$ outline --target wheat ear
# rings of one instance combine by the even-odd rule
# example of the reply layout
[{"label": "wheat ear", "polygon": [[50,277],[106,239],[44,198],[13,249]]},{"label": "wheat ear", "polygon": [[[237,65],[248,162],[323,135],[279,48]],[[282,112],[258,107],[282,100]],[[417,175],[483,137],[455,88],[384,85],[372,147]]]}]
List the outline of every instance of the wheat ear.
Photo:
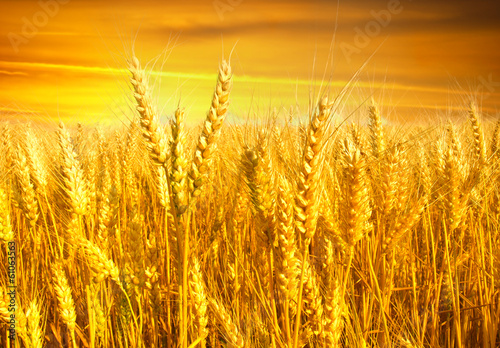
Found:
[{"label": "wheat ear", "polygon": [[42,348],[44,344],[44,333],[45,329],[43,323],[44,319],[39,307],[38,301],[31,301],[26,312],[26,318],[27,324],[26,328],[28,345],[31,348]]},{"label": "wheat ear", "polygon": [[76,154],[73,149],[68,131],[67,131],[62,121],[59,126],[58,134],[58,138],[61,154],[61,171],[65,193],[66,193],[71,214],[80,215],[84,215],[88,213],[89,198],[87,190],[88,186]]},{"label": "wheat ear", "polygon": [[496,123],[493,134],[492,134],[490,146],[491,151],[491,155],[496,159],[500,158],[500,121],[499,119]]},{"label": "wheat ear", "polygon": [[341,347],[340,337],[341,337],[344,325],[344,307],[345,305],[342,292],[342,284],[337,280],[333,280],[326,290],[324,310],[325,316],[323,337],[327,347],[336,348]]},{"label": "wheat ear", "polygon": [[205,345],[205,339],[208,334],[207,326],[208,322],[207,309],[207,304],[208,306],[206,295],[205,285],[200,268],[200,264],[196,256],[191,256],[191,265],[189,271],[189,284],[191,296],[192,310],[194,331],[197,337],[202,339],[201,342],[203,348]]},{"label": "wheat ear", "polygon": [[484,166],[486,163],[486,149],[484,139],[484,135],[481,124],[479,118],[476,105],[472,102],[469,107],[469,117],[471,124],[473,132],[474,144],[474,152],[476,160],[478,161],[480,166]]},{"label": "wheat ear", "polygon": [[15,157],[16,171],[15,171],[18,182],[18,184],[21,194],[21,207],[23,211],[25,217],[31,227],[35,227],[38,217],[39,217],[38,204],[36,197],[36,193],[32,181],[29,167],[27,163],[26,157],[23,152],[22,149],[18,149]]},{"label": "wheat ear", "polygon": [[164,134],[160,125],[158,115],[156,109],[153,104],[151,96],[147,85],[147,81],[145,73],[141,68],[139,60],[134,56],[129,63],[129,70],[132,75],[132,77],[130,81],[134,90],[134,96],[137,103],[137,111],[139,112],[140,120],[144,138],[151,158],[154,164],[162,166],[165,164],[168,156],[168,149]]},{"label": "wheat ear", "polygon": [[27,160],[30,170],[31,178],[34,184],[36,190],[38,194],[42,196],[46,194],[49,180],[49,175],[46,164],[44,162],[42,155],[43,147],[34,134],[32,129],[28,128],[26,132],[26,148]]},{"label": "wheat ear", "polygon": [[310,122],[307,134],[306,142],[303,155],[302,164],[298,180],[298,188],[296,196],[296,210],[295,214],[296,222],[296,227],[303,236],[306,247],[309,244],[315,233],[319,210],[317,197],[319,189],[318,186],[320,171],[320,164],[326,123],[331,111],[331,106],[328,102],[328,98],[324,97],[320,101],[317,109]]},{"label": "wheat ear", "polygon": [[210,157],[214,150],[216,141],[219,136],[220,130],[226,115],[229,104],[229,97],[232,85],[232,75],[231,68],[228,62],[222,61],[219,70],[216,87],[213,96],[211,105],[204,123],[202,132],[197,143],[189,174],[189,186],[190,194],[192,198],[198,197],[201,193],[201,189],[204,184],[206,173],[208,172],[210,164]]},{"label": "wheat ear", "polygon": [[328,97],[322,97],[316,110],[309,124],[297,186],[297,190],[295,202],[295,213],[296,229],[303,240],[302,247],[303,249],[302,262],[298,300],[298,307],[293,336],[293,348],[297,347],[299,343],[299,330],[301,321],[300,317],[303,303],[303,292],[308,290],[304,288],[307,272],[306,268],[310,243],[316,231],[316,227],[319,214],[319,210],[317,197],[319,189],[317,186],[320,172],[320,161],[322,153],[323,139],[327,121],[332,111],[332,106],[328,101]]},{"label": "wheat ear", "polygon": [[0,322],[2,322],[6,324],[8,324],[11,318],[11,314],[9,311],[8,302],[9,304],[10,299],[4,286],[0,286]]},{"label": "wheat ear", "polygon": [[213,299],[209,299],[210,308],[213,313],[218,320],[221,326],[223,327],[226,338],[229,340],[234,347],[241,348],[245,347],[245,342],[243,337],[240,331],[231,318],[225,307],[221,305]]},{"label": "wheat ear", "polygon": [[70,333],[70,336],[74,344],[76,344],[75,338],[76,318],[76,314],[75,307],[71,291],[65,272],[61,263],[55,263],[52,268],[53,272],[54,289],[59,303],[59,310],[61,317],[63,321],[66,325]]},{"label": "wheat ear", "polygon": [[7,243],[14,239],[14,232],[12,228],[11,221],[11,217],[9,207],[9,198],[6,192],[0,186],[0,242]]},{"label": "wheat ear", "polygon": [[363,158],[360,153],[347,138],[344,143],[343,154],[343,160],[344,164],[343,173],[344,178],[343,182],[342,193],[340,227],[345,242],[353,249],[355,245],[371,227],[369,220],[371,213],[365,170],[365,163]]},{"label": "wheat ear", "polygon": [[377,105],[373,99],[369,108],[369,126],[371,133],[371,141],[372,153],[374,157],[378,158],[384,153],[385,149],[385,139],[381,116]]},{"label": "wheat ear", "polygon": [[81,247],[82,247],[90,266],[97,275],[94,279],[95,283],[103,280],[109,276],[113,280],[120,286],[121,286],[119,275],[119,270],[113,261],[96,245],[90,241],[82,237],[77,239]]},{"label": "wheat ear", "polygon": [[186,135],[184,131],[184,110],[178,108],[175,113],[175,119],[171,123],[172,136],[171,149],[171,154],[172,168],[171,172],[170,183],[173,195],[173,202],[178,214],[181,214],[186,211],[187,198],[186,194],[187,186],[187,161],[185,157],[185,149]]}]

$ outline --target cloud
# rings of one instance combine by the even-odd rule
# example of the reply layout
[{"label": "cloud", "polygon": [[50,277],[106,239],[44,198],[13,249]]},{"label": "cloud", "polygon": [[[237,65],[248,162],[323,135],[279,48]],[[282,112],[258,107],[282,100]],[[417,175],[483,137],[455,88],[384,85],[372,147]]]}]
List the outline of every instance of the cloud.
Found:
[{"label": "cloud", "polygon": [[[420,33],[434,31],[468,31],[482,29],[500,28],[500,4],[498,1],[482,0],[472,2],[467,0],[442,1],[424,0],[415,1],[409,0],[400,0],[401,7],[404,8],[402,12],[393,16],[387,29],[394,32],[416,32]],[[343,7],[348,12],[366,14],[364,20],[370,20],[373,12],[378,12],[387,9],[388,3],[395,0],[375,1],[369,1],[358,2],[340,3],[340,14]],[[356,23],[345,21],[341,19],[341,23],[347,25]],[[361,24],[359,20],[357,24]]]},{"label": "cloud", "polygon": [[300,20],[274,20],[270,21],[266,20],[249,21],[245,23],[239,22],[230,26],[218,23],[212,23],[200,24],[184,28],[176,27],[169,25],[165,25],[155,28],[151,28],[148,32],[158,35],[166,35],[175,32],[180,32],[182,37],[189,37],[202,38],[211,37],[219,39],[222,33],[233,36],[241,36],[245,34],[264,34],[270,30],[277,31],[277,30],[289,33],[295,32],[305,34],[307,29],[313,29],[319,31],[327,31],[333,33],[334,27],[333,20],[304,19]]},{"label": "cloud", "polygon": [[12,71],[0,70],[0,74],[14,76],[27,76],[29,75],[25,72],[17,71]]}]

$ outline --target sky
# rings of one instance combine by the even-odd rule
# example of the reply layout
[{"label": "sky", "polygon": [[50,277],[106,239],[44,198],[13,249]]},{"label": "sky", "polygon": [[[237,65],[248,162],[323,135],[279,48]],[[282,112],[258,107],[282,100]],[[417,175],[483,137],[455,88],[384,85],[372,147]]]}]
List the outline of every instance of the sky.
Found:
[{"label": "sky", "polygon": [[476,100],[486,116],[498,116],[500,101],[500,2],[484,0],[475,1],[463,0],[316,0],[304,1],[236,0],[157,1],[149,0],[0,0],[0,120],[42,122],[97,123],[112,124],[124,122],[134,115],[127,61],[134,53],[149,73],[152,94],[163,120],[171,117],[178,106],[186,108],[189,123],[201,123],[210,104],[220,59],[230,59],[234,75],[229,119],[233,122],[265,117],[273,113],[307,115],[310,106],[324,90],[332,97],[342,96],[338,101],[340,114],[364,113],[371,97],[379,104],[386,119],[393,121],[437,120],[441,118],[464,114],[463,109],[471,99]]}]

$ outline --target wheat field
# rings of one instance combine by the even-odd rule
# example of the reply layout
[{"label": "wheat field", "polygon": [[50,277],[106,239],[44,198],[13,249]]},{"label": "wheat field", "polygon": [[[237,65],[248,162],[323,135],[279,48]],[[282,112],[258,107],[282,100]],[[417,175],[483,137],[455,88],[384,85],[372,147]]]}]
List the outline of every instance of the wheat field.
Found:
[{"label": "wheat field", "polygon": [[384,123],[375,100],[363,107],[367,125],[334,119],[338,103],[335,95],[320,95],[306,122],[298,125],[271,119],[267,122],[232,125],[224,122],[230,102],[232,71],[227,61],[221,63],[211,104],[202,127],[189,128],[184,125],[185,109],[174,110],[169,124],[161,123],[147,77],[136,57],[129,61],[131,91],[137,112],[129,125],[114,129],[83,127],[50,129],[24,124],[1,123],[0,150],[0,312],[0,347],[376,347],[494,347],[500,346],[500,245],[499,241],[500,197],[500,123],[490,127],[474,104],[464,105],[465,123],[448,122],[406,131]]}]

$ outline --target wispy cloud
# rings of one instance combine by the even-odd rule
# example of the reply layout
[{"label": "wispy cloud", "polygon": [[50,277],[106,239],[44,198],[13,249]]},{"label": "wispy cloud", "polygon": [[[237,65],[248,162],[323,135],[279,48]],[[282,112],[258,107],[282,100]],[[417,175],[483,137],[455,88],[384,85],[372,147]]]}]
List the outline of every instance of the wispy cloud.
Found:
[{"label": "wispy cloud", "polygon": [[0,70],[0,74],[14,76],[27,76],[29,75],[25,72],[18,71],[14,71]]},{"label": "wispy cloud", "polygon": [[[129,74],[128,70],[124,68],[119,69],[106,67],[85,66],[81,66],[58,64],[53,64],[34,62],[14,62],[0,61],[0,67],[45,71],[54,70],[81,72],[103,75],[114,75]],[[343,87],[347,84],[348,80],[335,80],[329,81],[296,79],[278,78],[258,76],[240,75],[235,75],[234,80],[239,83],[274,84],[290,84],[299,86],[318,86],[327,84],[332,87]],[[449,88],[442,88],[430,86],[423,86],[407,85],[399,83],[390,83],[392,84],[357,81],[354,81],[351,87],[354,88],[358,87],[362,88],[381,89],[389,87],[393,90],[405,90],[410,91],[440,93],[446,94],[450,92]],[[211,81],[215,80],[217,74],[199,74],[151,70],[148,75],[155,77]],[[4,73],[10,75],[29,75],[25,72],[13,72],[0,70],[0,73]],[[467,93],[460,91],[456,91],[456,93]]]}]

